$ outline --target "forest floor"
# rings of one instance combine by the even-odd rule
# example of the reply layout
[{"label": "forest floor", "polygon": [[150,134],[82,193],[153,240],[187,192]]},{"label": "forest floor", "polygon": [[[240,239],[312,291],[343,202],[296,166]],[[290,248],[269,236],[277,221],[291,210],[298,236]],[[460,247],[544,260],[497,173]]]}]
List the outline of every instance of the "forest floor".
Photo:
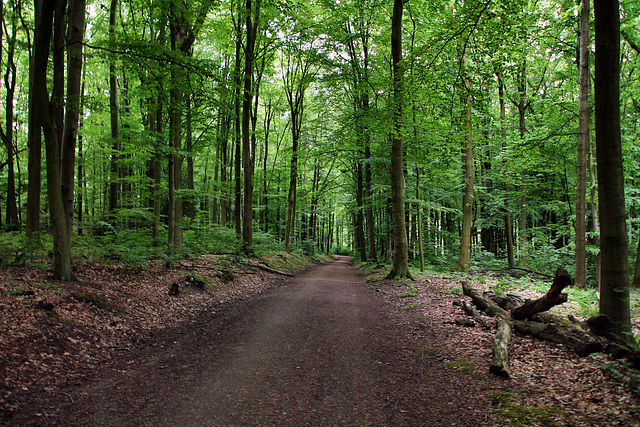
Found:
[{"label": "forest floor", "polygon": [[[0,270],[0,423],[4,425],[437,425],[524,425],[621,426],[640,425],[640,403],[627,384],[614,381],[597,358],[581,358],[555,345],[514,334],[510,347],[511,378],[507,380],[488,374],[493,332],[474,327],[459,326],[454,320],[466,317],[454,304],[459,278],[430,275],[409,284],[380,280],[381,273],[371,275],[369,280],[345,259],[304,268],[292,278],[269,272],[254,263],[223,255],[182,261],[172,272],[157,266],[136,269],[85,261],[77,264],[78,282],[54,282],[45,269],[18,267]],[[300,268],[305,260],[282,253],[266,261],[273,269]],[[172,284],[179,284],[179,295],[168,296]]]}]

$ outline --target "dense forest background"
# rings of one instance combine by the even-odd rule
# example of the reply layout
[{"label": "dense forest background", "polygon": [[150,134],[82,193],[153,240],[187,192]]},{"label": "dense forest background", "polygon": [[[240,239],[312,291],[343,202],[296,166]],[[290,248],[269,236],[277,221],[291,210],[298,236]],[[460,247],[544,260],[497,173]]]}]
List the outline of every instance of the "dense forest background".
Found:
[{"label": "dense forest background", "polygon": [[[195,252],[246,252],[276,248],[297,251],[351,253],[363,261],[390,262],[399,242],[394,239],[394,216],[404,219],[408,262],[419,268],[455,269],[516,267],[551,273],[561,264],[575,276],[578,285],[596,285],[599,277],[599,212],[609,207],[599,205],[592,109],[594,30],[589,2],[500,0],[454,2],[411,0],[394,13],[390,3],[376,0],[316,1],[233,0],[229,1],[134,0],[116,1],[59,0],[27,2],[11,0],[1,2],[2,37],[1,54],[3,112],[0,181],[3,260],[18,260],[43,248],[53,256],[55,275],[72,278],[71,254],[89,256],[95,252],[132,261],[160,256],[170,265],[176,257]],[[640,72],[636,66],[640,52],[640,2],[627,0],[620,4],[620,119],[630,264],[634,264],[640,237],[640,153],[638,143],[640,116]],[[392,174],[399,141],[403,213],[393,203]],[[392,14],[401,38],[393,49]]]}]

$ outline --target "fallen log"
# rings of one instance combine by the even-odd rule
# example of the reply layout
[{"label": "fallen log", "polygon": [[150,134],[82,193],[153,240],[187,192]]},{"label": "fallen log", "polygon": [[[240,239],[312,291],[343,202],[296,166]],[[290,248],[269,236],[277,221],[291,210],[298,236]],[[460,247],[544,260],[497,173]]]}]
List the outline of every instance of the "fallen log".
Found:
[{"label": "fallen log", "polygon": [[497,323],[497,331],[493,341],[492,350],[492,361],[489,369],[491,373],[506,378],[510,378],[509,366],[508,347],[511,337],[512,326],[510,322],[506,320],[499,320]]},{"label": "fallen log", "polygon": [[483,294],[484,297],[493,301],[506,311],[510,311],[524,304],[525,300],[521,297],[517,295],[509,294],[505,296],[498,295],[491,291],[485,291]]},{"label": "fallen log", "polygon": [[494,317],[498,317],[504,319],[509,319],[510,317],[506,310],[505,310],[493,301],[484,297],[479,290],[475,289],[469,285],[466,281],[462,282],[463,293],[471,298],[473,302],[479,310],[483,311],[489,315]]},{"label": "fallen log", "polygon": [[514,329],[521,334],[529,335],[544,340],[563,345],[573,351],[578,355],[583,357],[589,354],[603,351],[606,345],[606,340],[600,337],[594,336],[576,327],[565,323],[561,324],[548,324],[532,321],[515,320],[513,324]]},{"label": "fallen log", "polygon": [[574,283],[566,270],[559,268],[555,274],[553,282],[548,292],[542,297],[535,300],[528,300],[521,306],[515,309],[511,313],[511,317],[516,320],[522,320],[529,319],[535,314],[546,311],[555,306],[563,303],[567,301],[568,295],[561,292],[565,289],[564,288]]},{"label": "fallen log", "polygon": [[474,320],[479,324],[486,329],[491,329],[491,325],[484,319],[482,317],[479,313],[471,304],[466,301],[462,301],[462,306],[465,311],[468,314],[473,317]]},{"label": "fallen log", "polygon": [[247,261],[247,264],[252,267],[260,269],[267,272],[275,274],[289,277],[293,277],[294,275],[293,274],[278,270],[274,269],[263,264],[257,262]]}]

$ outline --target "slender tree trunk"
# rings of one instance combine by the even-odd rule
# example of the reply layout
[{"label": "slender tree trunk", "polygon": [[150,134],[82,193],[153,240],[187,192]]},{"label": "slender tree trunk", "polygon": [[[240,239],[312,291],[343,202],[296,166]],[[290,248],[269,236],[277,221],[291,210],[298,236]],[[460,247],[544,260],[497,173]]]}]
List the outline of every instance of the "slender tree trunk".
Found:
[{"label": "slender tree trunk", "polygon": [[[464,107],[464,123],[465,133],[464,142],[462,147],[463,163],[463,173],[465,182],[463,200],[463,216],[460,253],[457,267],[457,271],[467,271],[470,257],[471,241],[471,235],[473,219],[474,189],[475,176],[473,154],[473,131],[471,103],[471,83],[467,76],[462,77],[464,86],[463,89],[464,93],[461,97],[462,103]],[[463,57],[463,68],[466,61]]]},{"label": "slender tree trunk", "polygon": [[298,139],[299,137],[297,125],[293,125],[294,122],[298,123],[298,112],[294,112],[292,107],[292,156],[290,166],[290,182],[288,195],[287,216],[285,227],[284,246],[285,250],[289,250],[290,245],[294,231],[296,208],[297,178],[298,156]]},{"label": "slender tree trunk", "polygon": [[620,72],[620,27],[619,4],[618,0],[594,0],[595,30],[595,122],[598,175],[598,193],[601,206],[607,206],[600,212],[601,228],[601,263],[600,314],[609,316],[618,332],[631,332],[629,300],[629,274],[623,163],[620,122],[620,94],[619,90]]},{"label": "slender tree trunk", "polygon": [[394,0],[392,20],[391,35],[392,69],[393,73],[394,129],[391,152],[391,197],[394,247],[392,268],[387,277],[393,279],[411,278],[408,266],[408,241],[405,220],[404,190],[405,185],[404,170],[404,119],[403,115],[404,101],[404,74],[402,60],[402,24],[403,0]]},{"label": "slender tree trunk", "polygon": [[269,141],[271,122],[274,116],[274,110],[270,99],[266,107],[264,122],[264,147],[263,170],[263,180],[262,201],[263,207],[262,211],[263,219],[263,231],[268,234],[269,231],[269,199],[268,176],[267,174],[268,170],[269,146]]},{"label": "slender tree trunk", "polygon": [[[17,200],[15,180],[14,157],[13,127],[14,117],[14,98],[16,83],[16,66],[14,60],[17,30],[17,11],[16,11],[14,0],[9,3],[12,5],[11,34],[6,47],[7,51],[7,58],[6,71],[4,76],[4,80],[6,92],[5,115],[5,131],[2,135],[7,153],[7,165],[8,169],[7,184],[6,213],[6,227],[12,229],[18,229],[20,225]],[[10,25],[5,23],[7,30]],[[4,20],[0,18],[0,23]]]},{"label": "slender tree trunk", "polygon": [[[508,179],[507,173],[505,173],[505,199],[504,203],[505,213],[505,229],[507,252],[508,265],[511,269],[515,267],[515,265],[513,231],[512,219],[510,205],[510,185]],[[507,133],[506,122],[506,114],[504,90],[504,84],[501,71],[497,71],[496,74],[498,78],[499,99],[501,127],[501,133],[503,144],[506,144]]]},{"label": "slender tree trunk", "polygon": [[[527,187],[526,183],[527,177],[527,170],[521,170],[521,185],[519,229],[518,237],[520,249],[520,262],[526,262],[527,254],[527,194]],[[527,101],[525,63],[520,64],[518,88],[519,99],[517,103],[513,102],[518,110],[520,138],[523,139],[526,131],[525,122],[525,112],[529,104]]]},{"label": "slender tree trunk", "polygon": [[[118,180],[119,173],[120,141],[119,115],[118,108],[118,95],[115,54],[111,54],[109,61],[109,78],[110,116],[112,152],[110,158],[109,198],[108,211],[110,216],[115,220],[115,212],[118,207],[118,189],[119,185]],[[111,44],[115,46],[115,34],[118,0],[111,0],[110,6],[109,25],[109,36]]]},{"label": "slender tree trunk", "polygon": [[420,261],[420,271],[423,272],[425,271],[425,262],[423,238],[423,224],[422,207],[420,204],[421,200],[420,189],[420,166],[416,164],[416,181],[417,219],[418,245]]},{"label": "slender tree trunk", "polygon": [[360,257],[361,261],[366,262],[368,258],[367,255],[367,248],[365,240],[364,208],[363,197],[364,190],[363,169],[361,162],[355,165],[357,178],[356,187],[356,202],[357,206],[356,217],[356,236],[358,244],[358,249],[360,252]]},{"label": "slender tree trunk", "polygon": [[[28,234],[35,236],[40,232],[40,201],[42,182],[42,170],[41,166],[42,162],[42,132],[41,127],[36,109],[34,91],[34,77],[36,73],[34,60],[35,60],[34,50],[35,46],[30,49],[29,90],[28,103],[29,101],[28,124],[28,184],[26,228]],[[42,4],[42,0],[36,0],[34,3],[34,14],[35,21],[34,40],[37,40],[40,26]]]},{"label": "slender tree trunk", "polygon": [[154,220],[152,233],[154,245],[159,245],[160,243],[159,234],[161,210],[161,197],[160,190],[162,175],[161,155],[162,151],[162,136],[164,129],[164,124],[163,105],[161,96],[158,95],[157,100],[155,118],[155,133],[153,137],[155,146],[155,153],[153,161],[153,210]]},{"label": "slender tree trunk", "polygon": [[588,103],[590,78],[589,73],[589,18],[590,0],[582,0],[582,8],[580,18],[581,26],[580,39],[579,78],[580,82],[579,107],[579,129],[577,163],[577,174],[576,221],[575,225],[576,237],[576,267],[574,283],[579,287],[586,287],[586,197],[587,167],[587,146],[589,142],[589,107]]},{"label": "slender tree trunk", "polygon": [[253,62],[258,22],[253,22],[252,15],[258,16],[260,4],[258,0],[255,7],[255,12],[252,7],[252,0],[246,0],[246,32],[244,82],[243,104],[242,127],[242,158],[244,173],[244,193],[242,237],[243,237],[243,251],[252,253],[253,239],[253,162],[251,152],[251,132],[252,92]]},{"label": "slender tree trunk", "polygon": [[234,94],[235,92],[234,103],[235,112],[234,119],[234,127],[235,131],[234,138],[235,155],[234,159],[235,197],[234,209],[235,217],[235,230],[238,238],[242,238],[242,173],[241,169],[242,159],[241,154],[242,150],[241,119],[240,107],[241,101],[241,91],[242,73],[241,69],[242,65],[242,28],[239,18],[236,30],[236,60],[234,74]]},{"label": "slender tree trunk", "polygon": [[295,233],[295,226],[297,195],[298,155],[298,148],[304,110],[304,101],[306,89],[310,82],[311,78],[311,64],[296,53],[290,53],[284,76],[285,91],[290,109],[291,119],[292,145],[292,151],[290,167],[290,175],[286,225],[285,223],[284,246],[285,250],[289,250],[291,242]]},{"label": "slender tree trunk", "polygon": [[69,7],[69,16],[67,40],[68,57],[67,68],[67,101],[61,151],[61,189],[66,222],[67,239],[70,243],[73,226],[73,212],[76,145],[80,110],[81,83],[83,60],[82,42],[84,37],[85,19],[85,0],[70,0]]},{"label": "slender tree trunk", "polygon": [[71,247],[66,228],[66,223],[62,198],[60,174],[60,160],[59,141],[47,89],[47,68],[52,29],[54,11],[55,5],[51,2],[38,3],[35,11],[41,10],[40,25],[34,49],[34,101],[37,113],[40,119],[45,140],[47,163],[47,196],[52,227],[53,243],[53,269],[54,277],[63,280],[68,280],[72,278]]},{"label": "slender tree trunk", "polygon": [[187,210],[187,216],[191,221],[195,220],[196,216],[195,191],[194,174],[193,138],[192,121],[192,113],[191,96],[186,96],[186,136],[185,141],[187,157],[187,189],[189,192],[186,198]]},{"label": "slender tree trunk", "polygon": [[[77,169],[78,191],[77,199],[78,223],[78,234],[83,235],[83,226],[82,226],[84,218],[83,213],[85,197],[86,178],[84,160],[84,153],[82,129],[83,125],[83,120],[81,115],[79,116],[78,131],[79,129],[77,140],[78,141],[77,154],[78,158]],[[85,100],[86,65],[86,57],[83,53],[82,76],[82,85],[80,91],[80,111],[84,110]]]}]

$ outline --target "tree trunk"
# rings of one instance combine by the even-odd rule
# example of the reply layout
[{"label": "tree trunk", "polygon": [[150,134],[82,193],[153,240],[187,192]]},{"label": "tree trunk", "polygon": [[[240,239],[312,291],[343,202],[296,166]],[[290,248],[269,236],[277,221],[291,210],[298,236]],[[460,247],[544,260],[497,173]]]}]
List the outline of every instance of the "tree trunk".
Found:
[{"label": "tree trunk", "polygon": [[588,103],[590,78],[589,73],[589,18],[590,0],[582,0],[582,8],[580,18],[581,25],[580,40],[580,55],[579,62],[580,66],[579,75],[580,84],[579,105],[579,129],[577,163],[577,172],[576,221],[575,226],[576,234],[576,260],[575,283],[578,287],[586,287],[586,214],[587,148],[589,141],[589,107]]},{"label": "tree trunk", "polygon": [[[465,109],[464,114],[464,118],[465,136],[462,148],[462,152],[464,160],[463,165],[463,172],[465,182],[463,200],[463,216],[460,253],[457,267],[457,271],[463,272],[468,270],[471,246],[471,238],[473,218],[474,190],[474,184],[475,176],[473,154],[473,129],[471,103],[471,83],[466,75],[462,78],[464,86],[463,89],[464,93],[460,96]],[[464,68],[465,59],[463,58],[462,63]]]},{"label": "tree trunk", "polygon": [[195,191],[194,174],[193,138],[192,121],[192,115],[191,96],[186,96],[186,134],[185,141],[187,160],[187,186],[188,194],[185,198],[187,207],[187,216],[191,221],[195,220],[196,216]]},{"label": "tree trunk", "polygon": [[298,148],[304,110],[304,101],[306,90],[312,78],[311,69],[311,63],[303,58],[300,53],[293,53],[291,51],[286,59],[287,63],[284,75],[284,82],[287,99],[290,108],[291,120],[292,144],[292,151],[290,167],[290,182],[288,195],[287,216],[285,227],[284,244],[284,249],[288,251],[295,232],[295,225],[297,194],[298,154]]},{"label": "tree trunk", "polygon": [[[10,2],[13,6],[11,22],[11,34],[6,47],[7,51],[7,58],[6,71],[4,77],[5,88],[6,90],[5,131],[2,136],[7,153],[7,165],[8,169],[7,182],[6,215],[6,228],[15,230],[19,228],[20,224],[18,213],[18,207],[15,182],[14,157],[13,127],[14,117],[14,98],[16,83],[16,66],[14,60],[17,30],[17,13],[14,2]],[[8,31],[9,24],[5,23]],[[0,19],[1,23],[5,19]]]},{"label": "tree trunk", "polygon": [[55,5],[50,2],[42,2],[38,0],[36,10],[41,10],[41,22],[34,48],[34,103],[41,122],[45,141],[47,164],[47,197],[52,227],[53,243],[53,269],[54,277],[63,280],[69,280],[73,277],[71,259],[71,247],[66,228],[66,223],[62,198],[60,174],[60,160],[59,141],[49,99],[47,85],[47,68],[52,29],[54,11]]},{"label": "tree trunk", "polygon": [[[513,228],[511,211],[510,206],[510,185],[508,179],[506,160],[505,162],[505,185],[505,199],[504,204],[505,214],[504,218],[508,266],[511,268],[515,267]],[[505,101],[503,77],[501,72],[497,70],[496,74],[498,79],[498,89],[500,110],[501,132],[503,146],[506,145],[507,134]]]},{"label": "tree trunk", "polygon": [[365,240],[364,221],[363,186],[364,188],[362,164],[358,162],[355,166],[356,170],[356,205],[357,205],[355,230],[358,243],[358,248],[360,252],[360,257],[361,261],[366,262],[367,260],[367,248]]},{"label": "tree trunk", "polygon": [[[115,54],[111,54],[109,60],[109,78],[110,116],[112,152],[110,158],[109,199],[108,211],[110,216],[115,220],[115,212],[118,207],[118,186],[120,147],[120,136],[117,88],[116,61]],[[111,45],[115,45],[115,31],[117,12],[118,0],[111,0],[110,6],[109,25],[109,36]]]},{"label": "tree trunk", "polygon": [[499,320],[497,323],[497,331],[493,341],[492,350],[492,361],[490,367],[490,372],[496,375],[506,378],[510,378],[508,351],[508,347],[511,337],[512,327],[509,321],[503,320]]},{"label": "tree trunk", "polygon": [[403,115],[404,103],[404,74],[402,60],[402,26],[403,0],[394,0],[391,34],[392,67],[393,75],[393,95],[394,109],[393,113],[394,129],[392,138],[391,159],[391,190],[393,231],[394,247],[392,268],[387,277],[391,279],[398,279],[411,278],[408,265],[408,241],[405,220],[405,211],[404,194],[405,188],[404,167],[404,119]]},{"label": "tree trunk", "polygon": [[595,30],[595,119],[599,204],[607,208],[600,211],[601,247],[601,265],[600,314],[607,315],[612,321],[618,333],[631,331],[629,300],[629,281],[628,248],[626,220],[623,165],[620,122],[620,94],[619,90],[620,68],[620,29],[619,2],[615,0],[594,0]]},{"label": "tree trunk", "polygon": [[416,205],[417,213],[417,222],[418,244],[420,263],[420,271],[423,272],[425,271],[425,265],[424,246],[423,242],[424,238],[423,233],[423,222],[422,209],[420,195],[420,166],[416,165],[416,193],[417,207]]},{"label": "tree trunk", "polygon": [[[520,259],[522,263],[526,262],[527,254],[527,208],[526,204],[527,200],[527,187],[526,182],[528,173],[526,169],[521,171],[521,185],[519,229],[519,233]],[[527,98],[526,66],[523,60],[519,67],[519,71],[517,87],[519,98],[517,102],[512,102],[518,111],[520,140],[524,139],[526,130],[525,121],[525,112],[529,105]]]},{"label": "tree trunk", "polygon": [[242,228],[243,250],[247,253],[251,253],[253,244],[253,161],[251,153],[251,125],[252,99],[253,95],[252,90],[253,64],[258,22],[252,20],[252,15],[258,16],[260,4],[258,0],[254,10],[252,6],[252,0],[246,0],[246,30],[244,84],[243,103],[242,126],[242,160],[244,173],[243,212],[243,223]]},{"label": "tree trunk", "polygon": [[299,129],[295,123],[299,122],[297,117],[298,113],[292,107],[291,111],[292,119],[292,154],[290,166],[290,182],[287,203],[287,215],[285,227],[284,246],[285,250],[289,250],[290,245],[294,231],[296,208],[297,178],[298,143],[299,134],[298,133]]},{"label": "tree trunk", "polygon": [[238,238],[242,238],[242,183],[241,184],[242,175],[241,166],[242,162],[241,151],[242,153],[241,116],[240,110],[241,96],[241,87],[242,41],[242,26],[239,19],[236,30],[236,59],[234,75],[234,84],[235,90],[234,105],[235,111],[234,120],[235,138],[234,136],[235,151],[234,164],[235,200],[234,198],[235,228],[236,234]]},{"label": "tree trunk", "polygon": [[61,152],[61,189],[66,222],[67,239],[70,243],[73,226],[74,188],[75,166],[75,156],[79,117],[81,108],[80,102],[83,59],[83,53],[82,44],[84,36],[85,20],[85,0],[70,0],[67,41],[68,56],[67,69],[67,100]]},{"label": "tree trunk", "polygon": [[529,319],[536,314],[546,311],[553,307],[553,306],[561,304],[567,301],[568,295],[561,292],[567,287],[571,285],[573,282],[567,271],[563,269],[558,269],[555,274],[553,282],[548,292],[543,296],[534,301],[530,300],[525,302],[525,304],[513,310],[511,314],[513,319],[520,320]]},{"label": "tree trunk", "polygon": [[[40,232],[40,201],[42,182],[42,131],[35,103],[34,89],[35,63],[34,47],[30,51],[29,88],[28,137],[28,185],[27,208],[27,215],[26,224],[27,234],[35,236]],[[34,1],[34,14],[35,21],[34,40],[37,40],[40,26],[42,4],[41,0]]]}]

